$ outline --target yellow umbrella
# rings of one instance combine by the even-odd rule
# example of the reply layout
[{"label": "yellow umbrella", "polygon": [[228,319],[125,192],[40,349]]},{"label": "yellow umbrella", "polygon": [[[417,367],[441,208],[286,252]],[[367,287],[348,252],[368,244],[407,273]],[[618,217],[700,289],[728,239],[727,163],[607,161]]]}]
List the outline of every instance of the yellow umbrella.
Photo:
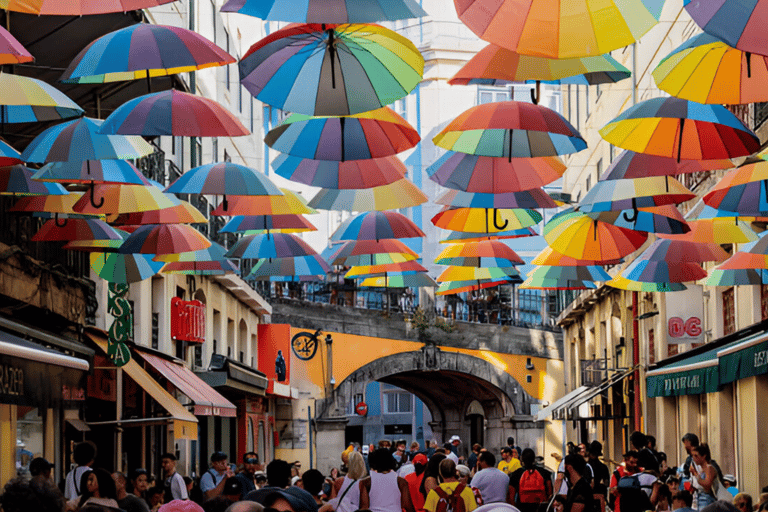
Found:
[{"label": "yellow umbrella", "polygon": [[402,179],[390,184],[366,189],[323,189],[309,202],[309,206],[318,209],[340,211],[378,211],[391,210],[412,207],[425,203],[429,198],[408,179]]},{"label": "yellow umbrella", "polygon": [[598,262],[623,258],[637,249],[647,240],[647,234],[635,231],[592,219],[583,213],[566,210],[556,216],[544,227],[543,234],[548,244],[557,252],[578,260],[592,260]]},{"label": "yellow umbrella", "polygon": [[542,216],[534,210],[516,209],[454,208],[446,207],[431,219],[432,223],[436,226],[446,230],[476,233],[495,233],[526,228],[537,224],[542,220]]},{"label": "yellow umbrella", "polygon": [[480,280],[491,279],[501,279],[507,277],[520,277],[520,273],[513,267],[468,267],[450,266],[437,278],[437,282],[441,283],[443,282]]},{"label": "yellow umbrella", "polygon": [[685,290],[687,287],[681,283],[665,283],[643,282],[630,280],[620,275],[616,275],[611,281],[607,281],[605,284],[614,288],[631,291],[646,292],[672,292]]},{"label": "yellow umbrella", "polygon": [[732,217],[717,217],[719,218],[704,219],[687,222],[691,229],[689,233],[674,235],[657,233],[657,237],[673,240],[681,240],[695,242],[707,242],[721,244],[744,243],[752,242],[758,240],[758,236],[751,228],[751,224],[742,218]]},{"label": "yellow umbrella", "polygon": [[[84,194],[73,207],[76,212],[94,214],[117,214],[150,211],[173,207],[179,205],[179,200],[171,194],[166,194],[161,190],[153,185],[102,184],[92,184],[89,194]],[[94,200],[95,197],[101,198],[97,204]]]},{"label": "yellow umbrella", "polygon": [[248,216],[261,215],[309,214],[315,214],[318,212],[313,208],[309,207],[301,195],[295,192],[280,188],[284,196],[228,196],[228,208],[224,211],[223,204],[214,209],[212,214],[219,216],[229,216],[244,215]]}]

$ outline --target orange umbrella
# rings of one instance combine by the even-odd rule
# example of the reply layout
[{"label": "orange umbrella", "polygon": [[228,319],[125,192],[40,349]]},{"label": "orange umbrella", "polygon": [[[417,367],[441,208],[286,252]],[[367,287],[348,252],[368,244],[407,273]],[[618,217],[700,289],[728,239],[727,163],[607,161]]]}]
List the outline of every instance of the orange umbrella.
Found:
[{"label": "orange umbrella", "polygon": [[119,214],[110,222],[117,225],[124,225],[128,226],[133,225],[156,224],[179,224],[206,223],[208,221],[199,210],[186,201],[181,200],[179,205],[157,210]]},{"label": "orange umbrella", "polygon": [[692,231],[682,234],[673,235],[667,234],[657,233],[657,237],[665,239],[704,243],[728,244],[752,242],[758,240],[757,234],[751,229],[749,223],[737,218],[715,218],[711,219],[703,219],[687,222]]},{"label": "orange umbrella", "polygon": [[226,210],[223,203],[213,210],[212,214],[219,216],[236,216],[240,215],[249,216],[274,215],[299,214],[314,214],[318,212],[312,208],[307,206],[306,202],[298,193],[280,188],[284,196],[229,196]]},{"label": "orange umbrella", "polygon": [[602,261],[590,260],[580,260],[558,253],[550,247],[546,247],[536,256],[532,262],[533,265],[546,266],[581,266],[604,265],[615,265],[620,263],[624,260],[620,259]]}]

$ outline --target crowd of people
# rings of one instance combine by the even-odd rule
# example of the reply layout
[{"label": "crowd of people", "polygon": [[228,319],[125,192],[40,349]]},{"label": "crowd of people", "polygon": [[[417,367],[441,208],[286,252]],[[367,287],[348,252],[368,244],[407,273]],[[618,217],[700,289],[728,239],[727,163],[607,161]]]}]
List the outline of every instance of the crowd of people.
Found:
[{"label": "crowd of people", "polygon": [[382,440],[376,446],[351,444],[341,455],[341,467],[325,475],[313,468],[302,473],[300,464],[276,459],[262,467],[256,453],[246,453],[238,466],[231,465],[225,452],[212,453],[209,469],[194,481],[177,473],[175,454],[167,453],[161,456],[162,477],[154,478],[146,469],[136,468],[128,475],[96,467],[96,447],[88,441],[77,445],[73,454],[73,466],[59,487],[51,479],[52,464],[40,457],[30,462],[28,475],[8,481],[0,498],[0,512],[414,512],[472,512],[480,506],[492,504],[525,512],[765,512],[768,507],[768,488],[763,489],[759,502],[738,490],[736,479],[712,460],[709,446],[690,433],[681,439],[688,457],[677,466],[655,449],[655,439],[637,431],[630,436],[630,448],[623,456],[623,462],[611,471],[603,461],[602,444],[596,440],[588,444],[568,444],[566,454],[551,454],[560,462],[557,470],[549,470],[531,447],[519,448],[511,437],[499,451],[499,461],[492,451],[475,444],[467,457],[459,456],[460,436],[453,436],[443,445],[428,441],[424,449],[416,442]]}]

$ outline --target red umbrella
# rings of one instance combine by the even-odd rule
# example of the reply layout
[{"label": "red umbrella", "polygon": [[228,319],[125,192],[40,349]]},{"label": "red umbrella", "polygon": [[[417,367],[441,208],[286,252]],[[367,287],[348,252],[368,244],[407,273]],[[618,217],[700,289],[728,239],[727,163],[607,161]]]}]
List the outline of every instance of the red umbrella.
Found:
[{"label": "red umbrella", "polygon": [[391,239],[384,240],[367,240],[346,242],[329,258],[329,262],[333,265],[345,265],[352,266],[377,264],[376,259],[371,257],[375,255],[385,254],[400,257],[397,262],[403,262],[417,259],[418,255],[399,240]]},{"label": "red umbrella", "polygon": [[59,225],[53,220],[48,220],[43,225],[31,239],[33,241],[65,241],[88,240],[123,240],[118,232],[104,221],[97,219],[69,219],[64,226]]},{"label": "red umbrella", "polygon": [[20,153],[1,139],[0,140],[0,166],[9,166],[17,164],[23,162],[20,158]]},{"label": "red umbrella", "polygon": [[186,224],[162,224],[158,225],[148,225],[142,226],[135,230],[122,244],[119,252],[125,254],[141,253],[146,254],[172,254],[202,250],[211,246],[211,242],[204,237],[200,232]]},{"label": "red umbrella", "polygon": [[133,11],[171,3],[176,0],[86,0],[72,1],[50,0],[4,0],[0,5],[6,10],[38,15],[82,16]]},{"label": "red umbrella", "polygon": [[15,64],[19,63],[30,62],[34,60],[33,56],[3,27],[0,27],[0,65],[7,64]]}]

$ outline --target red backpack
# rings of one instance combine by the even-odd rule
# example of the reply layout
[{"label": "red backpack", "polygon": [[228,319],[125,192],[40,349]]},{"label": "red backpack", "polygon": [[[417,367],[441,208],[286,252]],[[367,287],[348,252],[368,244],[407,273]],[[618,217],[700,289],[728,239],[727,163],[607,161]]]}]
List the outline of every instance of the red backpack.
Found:
[{"label": "red backpack", "polygon": [[525,470],[520,478],[519,489],[519,497],[520,503],[530,504],[531,503],[543,503],[546,499],[546,488],[544,478],[538,470],[534,469]]},{"label": "red backpack", "polygon": [[460,483],[453,492],[452,494],[448,494],[439,486],[434,489],[439,497],[436,507],[435,512],[466,512],[465,504],[461,494],[465,488],[465,484]]}]

